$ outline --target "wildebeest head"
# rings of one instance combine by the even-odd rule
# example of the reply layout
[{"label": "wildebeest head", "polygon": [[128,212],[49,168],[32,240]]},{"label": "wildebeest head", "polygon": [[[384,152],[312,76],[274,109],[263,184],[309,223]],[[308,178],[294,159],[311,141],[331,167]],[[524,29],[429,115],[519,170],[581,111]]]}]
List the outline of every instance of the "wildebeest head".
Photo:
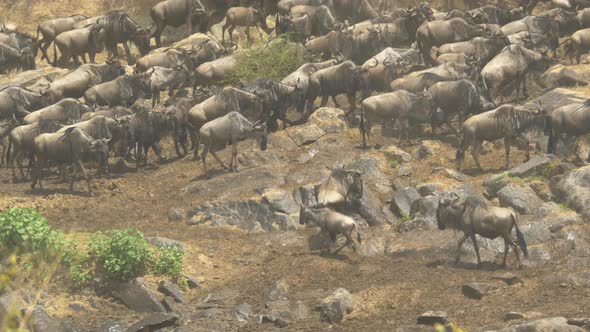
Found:
[{"label": "wildebeest head", "polygon": [[105,62],[107,65],[106,73],[102,74],[106,77],[111,77],[115,78],[119,76],[123,75],[126,73],[125,68],[120,62],[118,59],[107,59]]},{"label": "wildebeest head", "polygon": [[437,210],[437,225],[440,230],[444,230],[448,227],[447,222],[452,221],[456,220],[447,220],[451,218],[444,218],[443,212],[447,211],[451,211],[460,209],[460,197],[454,192],[449,193],[451,194],[445,193],[441,194],[439,198],[439,202]]},{"label": "wildebeest head", "polygon": [[267,125],[262,121],[260,121],[254,124],[254,132],[259,138],[259,144],[261,151],[266,151],[267,147],[268,140]]},{"label": "wildebeest head", "polygon": [[105,169],[108,165],[109,143],[110,139],[93,139],[91,142],[91,153],[95,154],[98,164],[101,169]]},{"label": "wildebeest head", "polygon": [[346,171],[346,175],[347,181],[349,185],[346,197],[348,201],[361,199],[363,195],[363,182],[362,177],[363,173],[356,171],[350,170]]},{"label": "wildebeest head", "polygon": [[299,222],[302,226],[311,222],[314,226],[316,224],[315,220],[315,216],[312,211],[308,208],[304,206],[301,206],[300,211],[300,215]]},{"label": "wildebeest head", "polygon": [[149,29],[143,27],[139,27],[132,36],[133,40],[133,43],[136,45],[140,52],[142,56],[143,56],[149,53],[150,49],[150,34],[151,36]]}]

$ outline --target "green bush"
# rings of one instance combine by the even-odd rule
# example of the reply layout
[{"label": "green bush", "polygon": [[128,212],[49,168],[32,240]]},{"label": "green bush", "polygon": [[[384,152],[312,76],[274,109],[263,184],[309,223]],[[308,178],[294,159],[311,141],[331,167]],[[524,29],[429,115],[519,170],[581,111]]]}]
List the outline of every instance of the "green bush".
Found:
[{"label": "green bush", "polygon": [[145,239],[142,233],[133,229],[125,230],[113,230],[105,233],[99,232],[93,236],[90,245],[91,255],[93,255],[104,270],[105,273],[110,279],[123,281],[128,280],[139,275],[146,270],[147,264],[151,258],[151,252]]},{"label": "green bush", "polygon": [[182,271],[184,251],[176,246],[167,246],[157,249],[153,259],[153,268],[154,274],[159,275],[168,275],[174,277],[178,277]]},{"label": "green bush", "polygon": [[66,243],[62,232],[52,230],[43,216],[34,209],[30,208],[11,208],[0,213],[0,257],[15,252],[20,254],[27,253],[40,254],[43,258],[47,259],[56,257]]},{"label": "green bush", "polygon": [[261,43],[255,44],[251,47],[242,51],[236,55],[237,67],[235,74],[228,78],[228,83],[251,82],[261,78],[267,78],[281,81],[286,76],[294,71],[300,66],[305,63],[311,61],[311,56],[307,51],[301,52],[301,48],[299,48],[293,44],[283,40],[277,40],[269,43]]}]

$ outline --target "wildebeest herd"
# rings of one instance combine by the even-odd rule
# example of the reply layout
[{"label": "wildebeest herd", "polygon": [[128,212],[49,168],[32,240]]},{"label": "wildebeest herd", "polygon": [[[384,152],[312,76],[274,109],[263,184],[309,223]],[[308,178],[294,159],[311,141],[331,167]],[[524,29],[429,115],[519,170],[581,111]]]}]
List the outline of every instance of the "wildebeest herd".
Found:
[{"label": "wildebeest herd", "polygon": [[[367,0],[164,0],[149,11],[154,24],[142,26],[123,11],[112,11],[96,17],[74,15],[40,22],[36,37],[0,24],[0,73],[34,69],[36,56],[54,66],[76,68],[36,92],[16,85],[0,89],[0,141],[3,147],[2,161],[12,168],[13,180],[18,181],[15,162],[22,180],[32,177],[32,186],[41,185],[44,171],[58,165],[62,177],[73,182],[76,174],[70,174],[70,167],[85,174],[89,192],[93,191],[83,161],[95,159],[101,171],[108,172],[108,153],[127,157],[134,151],[137,165],[146,162],[150,147],[161,160],[160,140],[169,133],[174,140],[176,153],[180,158],[191,151],[196,159],[202,143],[201,159],[206,172],[206,155],[211,154],[224,168],[228,168],[216,154],[215,145],[232,144],[232,157],[229,168],[238,172],[237,141],[248,138],[259,140],[261,149],[265,151],[267,130],[278,130],[278,119],[285,127],[307,120],[316,108],[315,101],[320,96],[322,106],[342,95],[348,98],[347,116],[351,122],[359,114],[362,147],[367,147],[374,124],[399,123],[399,140],[409,140],[410,128],[423,123],[431,124],[433,132],[447,125],[461,140],[455,155],[458,169],[469,146],[476,164],[481,168],[478,157],[482,142],[504,139],[508,168],[511,142],[526,139],[523,133],[533,127],[544,127],[550,136],[549,153],[563,134],[578,135],[590,132],[590,102],[571,104],[552,111],[540,103],[524,105],[504,102],[514,90],[516,102],[528,97],[527,74],[544,71],[558,61],[557,50],[562,47],[567,57],[579,63],[584,50],[590,47],[590,9],[585,1],[553,1],[554,8],[532,15],[538,1],[525,1],[515,8],[491,4],[436,13],[427,3],[387,11],[386,0],[378,9]],[[274,36],[269,43],[300,43],[319,61],[305,64],[279,82],[264,78],[234,86],[216,86],[236,70],[237,60],[233,32],[239,25],[249,30],[252,26]],[[459,246],[470,236],[478,252],[475,234],[490,238],[500,237],[518,254],[510,233],[515,226],[518,244],[526,255],[526,247],[513,210],[488,206],[485,202],[453,196],[441,198],[438,214],[440,228],[456,228],[466,233]],[[302,207],[301,222],[315,221],[334,240],[339,232],[354,246],[352,231],[359,230],[352,219],[326,208],[362,197],[361,173],[335,170],[319,192],[320,210]],[[188,46],[151,50],[151,38],[161,48],[164,28],[188,25],[189,32],[210,33],[212,26],[224,20],[222,42],[211,36]],[[136,66],[130,75],[118,58],[118,44],[124,47],[127,64]],[[137,101],[151,95],[153,110],[138,105]],[[109,54],[105,63],[94,64],[96,54],[105,51]],[[300,113],[300,121],[292,121],[286,116],[289,109]],[[159,92],[168,90],[170,98],[161,105]],[[142,57],[135,59],[129,46],[135,46]],[[267,17],[274,18],[274,29],[267,26]],[[47,53],[53,43],[53,61]],[[459,130],[451,125],[456,116]],[[23,161],[27,158],[29,167],[26,173]],[[231,42],[225,43],[226,29]],[[183,88],[192,86],[192,94]]]}]

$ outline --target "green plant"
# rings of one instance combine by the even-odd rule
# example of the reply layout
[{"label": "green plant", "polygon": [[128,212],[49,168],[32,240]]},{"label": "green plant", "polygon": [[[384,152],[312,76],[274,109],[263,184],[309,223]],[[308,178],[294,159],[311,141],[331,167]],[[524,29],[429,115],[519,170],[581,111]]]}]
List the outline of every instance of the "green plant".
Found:
[{"label": "green plant", "polygon": [[91,255],[93,255],[104,270],[105,273],[110,279],[123,281],[128,280],[138,275],[146,270],[146,263],[151,259],[151,252],[145,239],[142,233],[134,229],[130,228],[125,230],[113,230],[105,233],[99,232],[92,237],[90,244]]},{"label": "green plant", "polygon": [[401,224],[412,220],[412,217],[411,216],[406,214],[402,212],[400,212],[401,216],[401,220],[400,218],[399,222]]},{"label": "green plant", "polygon": [[302,51],[302,49],[284,40],[279,40],[268,43],[257,43],[237,54],[236,55],[237,64],[235,73],[228,78],[226,83],[251,82],[261,78],[266,78],[280,80],[295,70],[303,64],[311,60],[311,57],[307,51]]},{"label": "green plant", "polygon": [[166,246],[156,250],[155,254],[153,257],[153,270],[156,275],[169,275],[173,277],[178,277],[182,271],[184,251],[176,246]]},{"label": "green plant", "polygon": [[12,253],[17,253],[20,260],[25,253],[29,260],[25,264],[25,268],[33,268],[39,260],[52,260],[60,257],[62,251],[66,243],[63,233],[51,229],[44,217],[34,209],[30,208],[12,208],[0,213],[0,256],[5,256]]}]

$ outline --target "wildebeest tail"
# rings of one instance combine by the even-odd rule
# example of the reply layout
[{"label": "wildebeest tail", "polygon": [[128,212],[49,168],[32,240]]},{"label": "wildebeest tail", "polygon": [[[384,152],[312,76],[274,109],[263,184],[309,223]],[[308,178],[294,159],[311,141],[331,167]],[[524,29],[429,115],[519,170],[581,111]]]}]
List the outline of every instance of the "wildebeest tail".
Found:
[{"label": "wildebeest tail", "polygon": [[547,153],[552,155],[553,151],[553,147],[555,138],[554,135],[552,127],[553,127],[552,121],[552,117],[550,116],[546,116],[545,123],[545,134],[548,135],[548,140]]},{"label": "wildebeest tail", "polygon": [[355,224],[355,228],[357,233],[357,239],[360,245],[361,242],[362,244],[362,234],[359,228],[358,224]]},{"label": "wildebeest tail", "polygon": [[5,159],[5,163],[7,166],[10,162],[10,159],[12,147],[12,139],[9,135],[9,140],[7,149],[5,154],[6,154]]},{"label": "wildebeest tail", "polygon": [[517,243],[523,252],[524,256],[524,257],[528,257],[528,252],[526,242],[524,237],[518,226],[517,218],[515,214],[513,212],[512,216],[515,228],[517,240]]},{"label": "wildebeest tail", "polygon": [[52,65],[55,66],[57,66],[57,50],[56,41],[54,41],[53,44],[54,56]]},{"label": "wildebeest tail", "polygon": [[575,48],[574,49],[574,44],[571,38],[572,37],[568,37],[560,44],[559,45],[559,46],[563,46],[565,56],[568,56],[574,52]]}]

